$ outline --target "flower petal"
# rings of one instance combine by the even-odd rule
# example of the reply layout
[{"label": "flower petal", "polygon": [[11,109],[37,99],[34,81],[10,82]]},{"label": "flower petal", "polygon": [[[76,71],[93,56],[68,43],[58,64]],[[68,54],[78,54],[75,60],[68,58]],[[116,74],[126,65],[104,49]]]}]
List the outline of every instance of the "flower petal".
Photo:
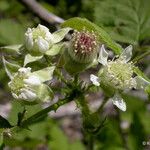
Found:
[{"label": "flower petal", "polygon": [[130,45],[126,48],[125,48],[120,57],[121,58],[125,59],[126,63],[127,62],[131,59],[132,55],[132,51],[133,47],[134,46]]},{"label": "flower petal", "polygon": [[107,65],[108,54],[105,49],[104,46],[105,45],[102,45],[99,53],[98,62],[105,66]]},{"label": "flower petal", "polygon": [[117,106],[120,110],[125,111],[126,111],[126,104],[122,98],[117,92],[112,99],[113,104]]},{"label": "flower petal", "polygon": [[23,81],[27,84],[32,85],[30,86],[34,85],[32,86],[37,86],[41,84],[41,83],[40,79],[36,76],[35,75],[31,75],[31,77],[30,75],[28,79],[24,79]]},{"label": "flower petal", "polygon": [[98,77],[92,74],[90,76],[90,81],[96,86],[100,86],[100,81]]},{"label": "flower petal", "polygon": [[137,83],[136,88],[139,89],[143,89],[149,85],[150,85],[150,82],[140,76],[136,76],[134,79],[136,80],[136,85]]}]

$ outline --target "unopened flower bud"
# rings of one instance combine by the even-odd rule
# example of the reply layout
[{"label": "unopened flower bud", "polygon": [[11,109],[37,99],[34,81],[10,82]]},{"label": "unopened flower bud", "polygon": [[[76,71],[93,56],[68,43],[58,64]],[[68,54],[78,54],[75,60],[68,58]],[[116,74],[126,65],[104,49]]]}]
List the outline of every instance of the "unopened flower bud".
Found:
[{"label": "unopened flower bud", "polygon": [[37,98],[37,94],[36,91],[37,91],[36,89],[41,85],[41,81],[40,80],[37,76],[31,75],[31,68],[27,67],[29,68],[20,68],[16,74],[15,74],[13,78],[8,84],[11,90],[12,94],[12,96],[16,99],[22,99],[31,101]]},{"label": "unopened flower bud", "polygon": [[39,24],[36,28],[28,28],[28,29],[25,34],[25,46],[28,51],[33,55],[41,55],[43,54],[51,48],[53,43],[53,37],[51,33],[50,33],[48,28],[44,26]]}]

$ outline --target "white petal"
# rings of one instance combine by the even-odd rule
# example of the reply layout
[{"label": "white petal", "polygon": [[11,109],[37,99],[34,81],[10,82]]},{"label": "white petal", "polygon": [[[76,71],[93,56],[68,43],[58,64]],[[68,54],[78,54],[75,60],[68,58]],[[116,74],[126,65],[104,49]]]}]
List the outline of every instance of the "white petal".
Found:
[{"label": "white petal", "polygon": [[25,83],[30,85],[37,86],[41,84],[41,83],[40,79],[36,76],[32,75],[31,77],[30,75],[28,79],[24,79],[24,81]]},{"label": "white petal", "polygon": [[146,80],[140,76],[136,76],[134,79],[136,80],[136,84],[137,84],[136,88],[139,89],[143,89],[149,85],[150,85],[150,82]]},{"label": "white petal", "polygon": [[126,104],[122,98],[119,94],[115,94],[113,98],[112,99],[113,104],[117,106],[120,110],[125,111],[126,111]]},{"label": "white petal", "polygon": [[28,50],[31,50],[33,46],[34,42],[33,44],[33,38],[32,33],[25,33],[25,45]]},{"label": "white petal", "polygon": [[19,96],[20,99],[24,99],[24,100],[28,99],[25,93],[21,93]]},{"label": "white petal", "polygon": [[20,98],[14,93],[12,93],[12,96],[16,99]]},{"label": "white petal", "polygon": [[18,73],[27,74],[31,72],[31,68],[29,67],[25,68],[23,67],[18,70],[20,72]]},{"label": "white petal", "polygon": [[132,55],[132,51],[133,47],[134,46],[130,45],[126,48],[125,48],[120,57],[121,58],[125,59],[126,63],[127,62],[131,59]]},{"label": "white petal", "polygon": [[90,78],[91,82],[96,86],[100,86],[100,81],[98,77],[92,74],[91,73]]},{"label": "white petal", "polygon": [[41,37],[38,37],[37,44],[38,47],[40,52],[42,53],[46,52],[49,48],[49,43]]},{"label": "white petal", "polygon": [[40,24],[36,27],[39,28],[41,31],[42,29],[45,33],[50,31],[49,30],[46,26]]},{"label": "white petal", "polygon": [[107,65],[108,54],[105,49],[104,46],[105,45],[102,45],[99,53],[98,62],[105,66],[106,65]]},{"label": "white petal", "polygon": [[53,40],[53,36],[50,32],[46,32],[45,36],[45,40],[47,40],[49,42],[54,43],[52,42]]},{"label": "white petal", "polygon": [[37,99],[37,95],[35,93],[28,89],[21,89],[21,94],[22,96],[25,95],[24,98],[25,100],[25,98],[31,100],[35,99],[36,97]]}]

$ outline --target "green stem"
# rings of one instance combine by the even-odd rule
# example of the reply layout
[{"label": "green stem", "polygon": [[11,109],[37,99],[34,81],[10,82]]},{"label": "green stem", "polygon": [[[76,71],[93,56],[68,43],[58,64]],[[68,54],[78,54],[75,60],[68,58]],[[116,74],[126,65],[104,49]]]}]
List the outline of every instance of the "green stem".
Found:
[{"label": "green stem", "polygon": [[128,146],[125,135],[123,132],[123,131],[121,127],[121,119],[120,112],[118,108],[116,108],[117,114],[117,115],[116,119],[118,124],[118,128],[120,135],[122,139],[122,143],[125,149],[125,150],[129,150]]},{"label": "green stem", "polygon": [[105,104],[107,103],[108,97],[105,97],[103,101],[102,102],[102,103],[98,109],[97,110],[98,113],[102,113],[100,112],[102,111]]},{"label": "green stem", "polygon": [[94,148],[94,137],[91,135],[89,135],[88,150],[93,150]]},{"label": "green stem", "polygon": [[26,127],[31,124],[35,122],[42,117],[46,115],[47,115],[48,112],[52,111],[56,111],[60,106],[65,104],[73,100],[74,99],[66,98],[61,100],[60,100],[56,103],[38,112],[33,115],[22,122],[20,126],[22,127]]},{"label": "green stem", "polygon": [[148,51],[147,51],[134,59],[133,58],[134,65],[136,63],[145,57],[149,55],[150,55],[150,50]]},{"label": "green stem", "polygon": [[67,86],[68,84],[66,80],[59,70],[56,68],[55,71],[55,73]]}]

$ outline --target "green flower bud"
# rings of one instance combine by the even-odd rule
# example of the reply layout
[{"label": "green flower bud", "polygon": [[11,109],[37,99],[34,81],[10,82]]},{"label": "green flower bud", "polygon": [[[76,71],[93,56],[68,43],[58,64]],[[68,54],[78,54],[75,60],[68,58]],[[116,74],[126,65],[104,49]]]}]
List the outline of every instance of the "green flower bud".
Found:
[{"label": "green flower bud", "polygon": [[72,38],[69,44],[68,43],[68,47],[64,54],[64,58],[66,63],[65,67],[68,72],[73,73],[77,73],[82,71],[89,67],[93,62],[95,58],[96,60],[97,55],[97,51],[99,46],[98,43],[96,36],[93,31],[91,34],[89,31],[87,31],[84,30],[80,32],[76,31],[73,33]]},{"label": "green flower bud", "polygon": [[74,61],[81,63],[88,63],[92,62],[97,55],[98,43],[96,38],[96,34],[95,36],[94,32],[91,33],[87,31],[84,30],[80,32],[76,31],[73,34],[72,40],[71,40],[69,49],[68,50],[69,55],[70,55]]}]

